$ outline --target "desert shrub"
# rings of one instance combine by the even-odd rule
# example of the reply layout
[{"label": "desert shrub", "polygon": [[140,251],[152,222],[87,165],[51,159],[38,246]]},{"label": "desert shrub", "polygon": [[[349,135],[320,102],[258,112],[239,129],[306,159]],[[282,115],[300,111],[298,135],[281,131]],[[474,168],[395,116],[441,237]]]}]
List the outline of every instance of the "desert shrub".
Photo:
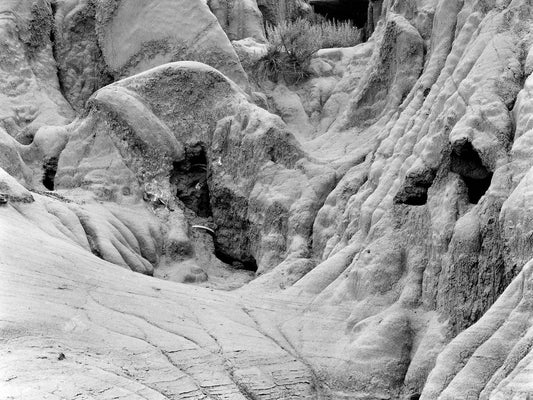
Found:
[{"label": "desert shrub", "polygon": [[266,78],[270,80],[276,81],[281,78],[290,83],[296,83],[308,77],[309,75],[308,68],[312,55],[320,49],[320,43],[315,39],[320,36],[320,32],[317,26],[312,24],[307,20],[299,18],[294,21],[281,21],[275,26],[270,25],[267,28],[268,45],[267,52],[256,64],[255,70],[255,75],[261,80]]},{"label": "desert shrub", "polygon": [[361,43],[362,39],[361,31],[348,22],[330,21],[317,14],[310,12],[303,17],[298,14],[298,10],[292,1],[283,0],[278,3],[277,16],[278,23],[275,25],[267,24],[266,31],[268,43],[267,53],[253,65],[252,72],[255,79],[259,82],[266,79],[274,81],[282,79],[291,84],[297,83],[309,77],[309,65],[312,57],[320,48],[343,47],[350,47]]},{"label": "desert shrub", "polygon": [[320,23],[321,35],[321,48],[346,47],[353,47],[362,42],[362,31],[356,27],[350,22],[345,21],[325,20],[325,19]]}]

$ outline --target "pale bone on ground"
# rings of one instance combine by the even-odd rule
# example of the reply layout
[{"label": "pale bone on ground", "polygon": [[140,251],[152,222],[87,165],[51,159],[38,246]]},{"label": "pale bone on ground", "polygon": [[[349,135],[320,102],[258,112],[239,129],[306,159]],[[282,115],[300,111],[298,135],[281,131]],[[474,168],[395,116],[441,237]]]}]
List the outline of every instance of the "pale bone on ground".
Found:
[{"label": "pale bone on ground", "polygon": [[[9,204],[2,207],[2,304],[9,305],[2,313],[5,353],[10,356],[2,366],[5,394],[17,398],[41,398],[49,392],[60,396],[129,397],[161,398],[170,393],[197,398],[222,397],[305,398],[320,393],[334,398],[375,397],[394,398],[421,392],[423,399],[522,398],[531,393],[531,283],[530,258],[528,197],[530,179],[528,105],[531,65],[528,37],[532,10],[520,1],[499,3],[493,11],[489,5],[471,2],[443,1],[422,3],[419,13],[397,1],[375,33],[375,51],[368,66],[390,72],[388,82],[375,82],[368,73],[352,94],[356,104],[384,111],[377,120],[361,125],[360,112],[349,106],[328,131],[301,146],[320,155],[332,145],[338,158],[332,165],[341,179],[316,218],[312,253],[322,262],[309,273],[303,259],[285,261],[237,293],[224,294],[135,275],[98,259],[83,249],[84,232],[54,222],[55,232],[42,208],[43,202],[53,209],[60,201],[29,194],[8,176],[2,176],[3,191],[12,191]],[[430,46],[418,80],[401,79],[421,66],[416,51],[410,59],[414,64],[398,69],[401,54],[385,52],[415,37],[409,23],[417,28],[423,41],[428,40],[417,25],[421,16],[434,15]],[[477,204],[471,204],[467,182],[492,174],[491,186]],[[298,269],[306,275],[289,288],[267,295],[265,291],[287,286],[286,274]],[[464,156],[473,150],[479,156],[469,172]],[[26,149],[4,141],[10,149],[25,155]],[[389,88],[389,97],[382,99],[383,85]],[[448,344],[447,332],[458,335]],[[80,379],[72,379],[73,370],[78,371]]]}]

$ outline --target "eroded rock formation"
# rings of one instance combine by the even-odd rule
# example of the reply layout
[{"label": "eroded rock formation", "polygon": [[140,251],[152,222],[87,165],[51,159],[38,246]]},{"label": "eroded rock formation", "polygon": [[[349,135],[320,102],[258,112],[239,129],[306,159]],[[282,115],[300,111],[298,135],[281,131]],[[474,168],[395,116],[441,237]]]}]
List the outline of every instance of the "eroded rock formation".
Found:
[{"label": "eroded rock formation", "polygon": [[486,2],[464,0],[371,2],[367,23],[372,38],[353,49],[320,49],[311,62],[312,77],[296,86],[264,81],[252,87],[230,40],[264,41],[258,9],[265,19],[272,1],[84,1],[8,0],[0,5],[0,31],[3,41],[0,59],[0,264],[1,393],[4,398],[259,399],[523,399],[533,395],[532,276],[531,152],[532,8],[526,0]]}]

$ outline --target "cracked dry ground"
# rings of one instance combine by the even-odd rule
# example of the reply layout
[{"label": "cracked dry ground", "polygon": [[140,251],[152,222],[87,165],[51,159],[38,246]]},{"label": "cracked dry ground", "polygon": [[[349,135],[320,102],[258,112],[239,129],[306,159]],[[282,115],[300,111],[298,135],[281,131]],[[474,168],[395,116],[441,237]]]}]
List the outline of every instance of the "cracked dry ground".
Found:
[{"label": "cracked dry ground", "polygon": [[[243,303],[239,295],[180,285],[131,273],[42,233],[30,238],[23,232],[30,228],[24,218],[17,214],[6,216],[11,223],[3,235],[20,235],[21,240],[10,244],[8,264],[21,267],[16,271],[2,269],[2,285],[12,290],[0,293],[3,310],[2,367],[3,395],[9,398],[11,393],[23,394],[24,398],[70,398],[187,399],[220,399],[257,398],[249,393],[259,394],[263,398],[304,398],[315,396],[317,380],[311,368],[301,358],[272,321],[272,312],[283,307],[286,319],[299,309],[299,305],[273,298],[257,299],[257,304]],[[26,314],[30,312],[37,316],[28,325]],[[265,328],[260,321],[265,319],[270,322]],[[81,261],[86,268],[76,268]],[[57,359],[62,352],[64,359]],[[9,325],[18,327],[10,330]]]}]

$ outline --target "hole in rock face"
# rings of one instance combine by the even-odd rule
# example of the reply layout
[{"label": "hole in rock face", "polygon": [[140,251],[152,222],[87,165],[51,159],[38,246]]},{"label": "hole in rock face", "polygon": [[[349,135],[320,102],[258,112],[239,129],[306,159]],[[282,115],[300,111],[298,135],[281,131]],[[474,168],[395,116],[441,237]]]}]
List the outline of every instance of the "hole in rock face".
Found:
[{"label": "hole in rock face", "polygon": [[[208,232],[213,238],[215,256],[222,262],[231,266],[236,269],[245,270],[256,272],[258,267],[255,258],[239,247],[240,242],[232,239],[239,236],[245,236],[249,225],[245,224],[234,223],[231,217],[236,211],[246,210],[245,205],[240,206],[232,196],[225,196],[223,190],[212,196],[210,192],[208,183],[209,175],[209,168],[204,143],[188,144],[185,148],[185,156],[183,160],[175,163],[169,182],[176,187],[176,196],[187,208],[195,213],[197,217],[204,218],[210,221],[214,218],[225,227],[213,230],[208,226],[207,228],[200,223],[195,223],[194,228]],[[216,215],[212,215],[214,210]]]},{"label": "hole in rock face", "polygon": [[454,149],[451,154],[451,162],[450,167],[452,172],[459,174],[467,187],[468,192],[469,202],[476,205],[489,188],[493,174],[483,165],[479,155],[472,146],[470,142],[465,142],[464,144]]},{"label": "hole in rock face", "polygon": [[248,217],[248,210],[249,206],[247,198],[237,193],[232,189],[222,185],[220,186],[214,186],[214,190],[212,198],[212,209],[217,226],[214,237],[215,253],[216,257],[224,263],[232,266],[236,269],[242,269],[256,272],[258,267],[256,260],[250,248],[252,239],[255,235]]},{"label": "hole in rock face", "polygon": [[210,197],[207,181],[208,175],[208,169],[206,156],[204,146],[199,143],[186,147],[185,152],[185,160],[174,163],[174,168],[170,180],[171,184],[175,185],[176,189],[176,196],[184,203],[186,207],[195,212],[197,216],[206,218],[211,216]]},{"label": "hole in rock face", "polygon": [[215,240],[215,255],[218,259],[227,264],[232,266],[236,269],[240,269],[255,272],[257,272],[258,267],[256,261],[253,257],[249,256],[248,258],[244,259],[236,259],[222,251],[219,246],[217,246]]},{"label": "hole in rock face", "polygon": [[419,173],[408,176],[406,178],[403,185],[395,196],[393,200],[395,204],[404,204],[412,206],[421,206],[426,204],[428,199],[428,190],[432,185],[436,175],[436,171],[428,169]]},{"label": "hole in rock face", "polygon": [[46,189],[50,190],[54,190],[54,181],[57,170],[58,161],[58,157],[52,157],[44,162],[43,167],[43,175],[42,182]]},{"label": "hole in rock face", "polygon": [[408,189],[398,193],[393,200],[395,204],[404,204],[412,206],[422,206],[426,204],[428,199],[427,188],[423,187],[418,187],[414,186],[409,188]]},{"label": "hole in rock face", "polygon": [[481,198],[486,192],[491,184],[492,174],[488,177],[483,179],[475,179],[464,177],[462,178],[467,186],[468,190],[469,202],[473,204],[477,204]]},{"label": "hole in rock face", "polygon": [[351,0],[323,1],[317,0],[311,0],[310,4],[312,5],[314,12],[321,15],[330,20],[346,21],[350,21],[359,28],[364,28],[367,22],[369,1],[367,0],[359,1],[355,2]]}]

